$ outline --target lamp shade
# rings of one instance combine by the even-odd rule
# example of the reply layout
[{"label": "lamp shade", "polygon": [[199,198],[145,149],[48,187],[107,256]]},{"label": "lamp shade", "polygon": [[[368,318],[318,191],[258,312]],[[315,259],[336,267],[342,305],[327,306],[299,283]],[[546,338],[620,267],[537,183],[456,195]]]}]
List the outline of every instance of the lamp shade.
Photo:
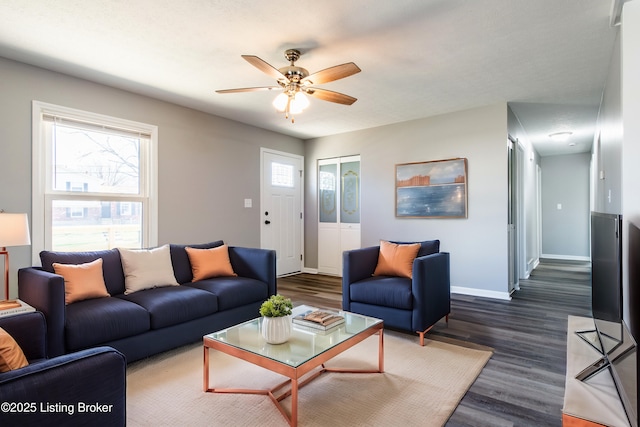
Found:
[{"label": "lamp shade", "polygon": [[0,213],[0,247],[19,246],[30,245],[30,235],[29,231],[28,218],[26,213]]}]

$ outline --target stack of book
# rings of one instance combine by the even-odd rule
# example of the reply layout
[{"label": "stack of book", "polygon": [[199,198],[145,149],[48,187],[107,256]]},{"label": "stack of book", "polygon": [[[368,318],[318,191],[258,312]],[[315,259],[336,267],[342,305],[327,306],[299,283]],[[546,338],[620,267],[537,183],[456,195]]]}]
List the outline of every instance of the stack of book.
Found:
[{"label": "stack of book", "polygon": [[315,310],[296,315],[293,319],[294,324],[321,331],[326,331],[339,326],[345,322],[344,317],[339,314],[326,311]]},{"label": "stack of book", "polygon": [[0,317],[8,316],[35,311],[35,308],[20,300],[16,299],[17,300],[8,300],[0,301]]}]

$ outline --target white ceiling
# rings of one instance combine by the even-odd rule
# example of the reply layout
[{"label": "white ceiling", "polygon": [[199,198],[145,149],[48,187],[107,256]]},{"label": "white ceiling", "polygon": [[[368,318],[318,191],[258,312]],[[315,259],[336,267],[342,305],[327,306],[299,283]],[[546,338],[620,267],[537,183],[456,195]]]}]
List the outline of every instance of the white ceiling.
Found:
[{"label": "white ceiling", "polygon": [[[384,125],[508,101],[541,155],[588,151],[592,141],[598,109],[618,28],[609,26],[610,1],[602,0],[349,0],[299,1],[269,0],[1,0],[0,5],[0,56],[154,97],[252,125],[305,139]],[[241,54],[256,55],[277,68],[287,65],[283,50],[296,47],[304,53],[296,64],[312,72],[346,62],[355,62],[363,72],[321,86],[359,98],[351,107],[311,98],[311,106],[292,123],[270,105],[275,92],[216,94],[217,89],[272,85],[276,82],[241,58]],[[574,147],[549,141],[548,134],[562,130],[571,130]]]}]

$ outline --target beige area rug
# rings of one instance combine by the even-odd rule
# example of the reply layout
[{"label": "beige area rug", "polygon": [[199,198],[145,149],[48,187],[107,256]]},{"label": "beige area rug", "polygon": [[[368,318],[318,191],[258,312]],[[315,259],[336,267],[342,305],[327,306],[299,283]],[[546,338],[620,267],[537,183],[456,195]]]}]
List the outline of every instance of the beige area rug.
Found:
[{"label": "beige area rug", "polygon": [[[385,330],[385,374],[371,374],[325,373],[299,390],[298,426],[441,426],[446,422],[492,355],[491,350],[466,347],[439,341],[425,340],[425,347],[420,347],[415,336]],[[127,382],[127,426],[288,426],[287,422],[269,398],[261,395],[203,393],[203,352],[201,344],[193,344],[128,365]],[[269,388],[283,381],[284,377],[243,361],[211,350],[211,387]],[[326,363],[332,367],[377,368],[378,336],[373,336]],[[289,410],[289,397],[282,401]]]}]

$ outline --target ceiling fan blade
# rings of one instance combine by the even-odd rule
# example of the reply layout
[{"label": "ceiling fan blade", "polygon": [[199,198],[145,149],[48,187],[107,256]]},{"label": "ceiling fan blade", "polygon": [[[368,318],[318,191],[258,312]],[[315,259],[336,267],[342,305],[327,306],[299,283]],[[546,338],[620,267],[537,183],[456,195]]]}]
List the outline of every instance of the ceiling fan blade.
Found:
[{"label": "ceiling fan blade", "polygon": [[322,100],[337,103],[347,105],[351,105],[358,99],[341,93],[324,89],[314,88],[308,88],[305,92],[309,95]]},{"label": "ceiling fan blade", "polygon": [[302,80],[305,81],[309,81],[314,85],[326,83],[347,77],[362,71],[355,63],[351,62],[324,69],[312,74]]},{"label": "ceiling fan blade", "polygon": [[263,72],[277,80],[283,79],[287,80],[286,76],[285,76],[277,69],[258,57],[253,55],[241,55],[246,61]]},{"label": "ceiling fan blade", "polygon": [[216,90],[216,93],[220,93],[222,94],[229,93],[250,92],[269,90],[280,89],[282,88],[279,86],[269,86],[267,87],[256,87],[240,88],[230,89],[220,90]]}]

